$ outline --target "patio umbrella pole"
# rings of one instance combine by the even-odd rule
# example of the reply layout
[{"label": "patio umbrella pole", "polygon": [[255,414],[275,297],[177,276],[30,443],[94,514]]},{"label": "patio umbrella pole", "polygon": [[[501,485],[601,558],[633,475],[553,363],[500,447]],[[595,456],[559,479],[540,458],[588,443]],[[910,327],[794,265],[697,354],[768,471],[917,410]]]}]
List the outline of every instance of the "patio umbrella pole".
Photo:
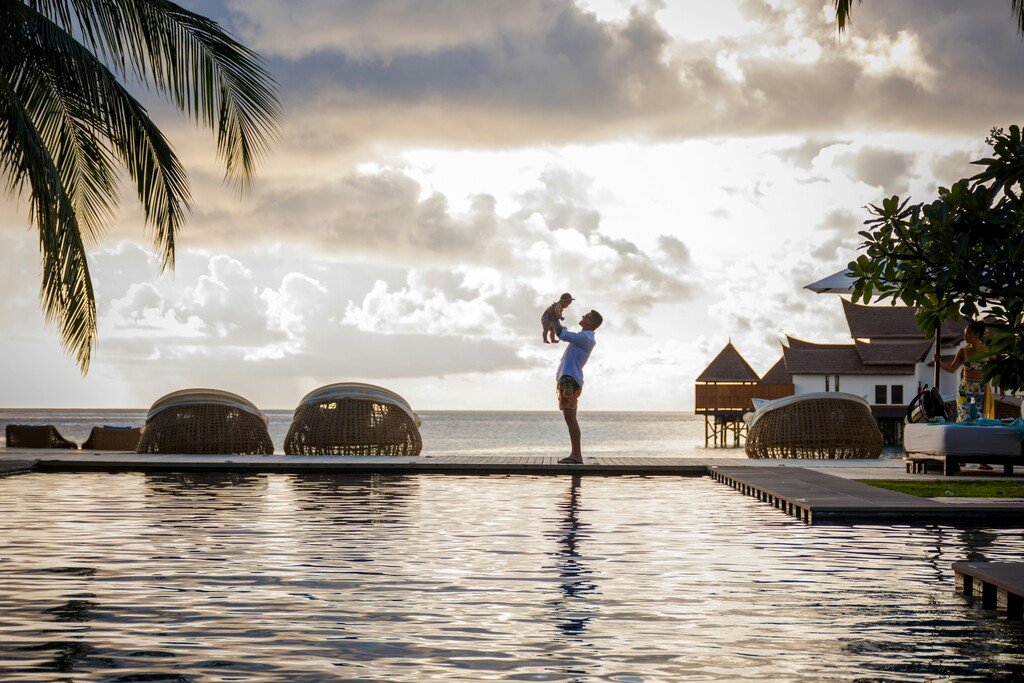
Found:
[{"label": "patio umbrella pole", "polygon": [[[941,339],[941,325],[938,325],[934,333],[934,341],[936,353],[940,355],[941,359],[940,343]],[[940,384],[940,378],[941,368],[940,363],[934,363],[934,378],[933,387],[939,388]]]}]

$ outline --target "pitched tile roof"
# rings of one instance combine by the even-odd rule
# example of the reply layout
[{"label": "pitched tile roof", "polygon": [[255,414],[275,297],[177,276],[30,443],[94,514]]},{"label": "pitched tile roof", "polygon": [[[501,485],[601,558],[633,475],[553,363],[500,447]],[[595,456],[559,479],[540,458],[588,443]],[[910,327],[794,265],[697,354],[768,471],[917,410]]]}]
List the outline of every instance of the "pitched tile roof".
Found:
[{"label": "pitched tile roof", "polygon": [[792,384],[792,378],[786,368],[784,358],[780,357],[778,361],[769,369],[761,379],[761,384]]},{"label": "pitched tile roof", "polygon": [[899,364],[873,365],[865,364],[855,345],[824,344],[820,345],[791,338],[791,346],[782,348],[787,371],[792,375],[804,374],[817,375],[854,375],[877,374],[913,375],[915,370],[914,363]]},{"label": "pitched tile roof", "polygon": [[790,348],[809,349],[836,348],[845,348],[852,346],[849,344],[822,344],[806,341],[787,335],[786,340],[787,344]]},{"label": "pitched tile roof", "polygon": [[735,348],[730,341],[718,355],[696,379],[697,382],[756,382],[760,379],[756,373]]},{"label": "pitched tile roof", "polygon": [[[855,304],[846,299],[841,299],[845,315],[851,336],[856,339],[892,339],[896,338],[919,339],[925,337],[915,321],[916,309],[907,307],[894,306],[869,306]],[[942,326],[942,339],[949,343],[954,343],[962,337],[963,322],[945,321]]]},{"label": "pitched tile roof", "polygon": [[855,347],[865,365],[886,366],[912,364],[923,361],[925,357],[932,348],[932,343],[929,339],[916,342],[885,342],[877,341],[870,343],[855,340]]}]

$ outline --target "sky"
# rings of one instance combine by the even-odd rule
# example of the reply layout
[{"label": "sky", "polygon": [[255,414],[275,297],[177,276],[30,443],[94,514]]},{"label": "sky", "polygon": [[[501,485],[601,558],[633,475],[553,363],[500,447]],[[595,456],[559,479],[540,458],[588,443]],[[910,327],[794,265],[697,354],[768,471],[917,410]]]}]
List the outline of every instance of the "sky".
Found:
[{"label": "sky", "polygon": [[715,2],[604,0],[459,1],[205,0],[181,3],[214,19],[262,56],[277,82],[284,115],[281,131],[251,191],[243,196],[224,182],[213,139],[152,95],[140,95],[189,171],[194,210],[178,239],[176,271],[162,274],[137,200],[125,182],[115,224],[88,252],[99,312],[99,341],[89,374],[84,378],[40,313],[38,244],[23,197],[0,201],[0,407],[143,408],[178,388],[209,387],[233,391],[266,409],[293,409],[307,392],[329,383],[357,380],[385,386],[405,397],[416,410],[555,410],[554,373],[564,345],[543,344],[539,316],[565,290],[577,297],[565,314],[571,330],[590,308],[605,316],[586,373],[581,410],[693,411],[694,379],[730,340],[760,375],[778,360],[785,335],[826,343],[850,341],[838,298],[803,289],[855,259],[868,206],[896,194],[922,202],[972,171],[991,127],[1019,124],[1024,104],[1024,43],[1016,33],[1008,1],[909,0],[855,4],[849,31],[837,36],[831,0],[719,0]]}]

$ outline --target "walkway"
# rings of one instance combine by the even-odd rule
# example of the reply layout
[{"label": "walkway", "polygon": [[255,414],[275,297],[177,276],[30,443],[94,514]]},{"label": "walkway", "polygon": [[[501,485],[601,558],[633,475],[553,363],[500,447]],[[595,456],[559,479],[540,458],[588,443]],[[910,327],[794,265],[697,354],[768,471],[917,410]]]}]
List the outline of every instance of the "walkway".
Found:
[{"label": "walkway", "polygon": [[1024,501],[995,501],[987,500],[966,504],[962,498],[955,501],[925,498],[879,488],[817,470],[798,467],[773,468],[740,466],[713,468],[710,477],[744,493],[753,496],[809,523],[893,522],[932,523],[963,522],[964,520],[998,522],[1000,526],[1024,525]]}]

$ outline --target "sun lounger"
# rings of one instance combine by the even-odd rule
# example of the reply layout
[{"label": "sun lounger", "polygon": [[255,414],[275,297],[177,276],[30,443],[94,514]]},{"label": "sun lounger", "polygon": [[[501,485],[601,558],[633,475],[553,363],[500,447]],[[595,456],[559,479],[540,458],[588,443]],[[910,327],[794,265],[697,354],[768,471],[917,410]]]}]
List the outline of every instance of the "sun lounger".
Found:
[{"label": "sun lounger", "polygon": [[94,426],[87,439],[82,445],[82,450],[106,450],[135,452],[141,438],[141,428],[106,426]]},{"label": "sun lounger", "polygon": [[75,449],[79,448],[77,444],[63,437],[54,425],[12,425],[6,425],[5,431],[6,447],[11,448]]},{"label": "sun lounger", "polygon": [[418,456],[422,449],[422,442],[419,430],[419,418],[401,396],[381,387],[358,383],[340,383],[322,387],[304,397],[294,414],[284,445],[285,453],[293,455],[363,455]]},{"label": "sun lounger", "polygon": [[1024,466],[1024,452],[1020,436],[1023,426],[963,423],[930,424],[916,423],[904,426],[904,448],[907,453],[905,460],[908,472],[925,472],[929,463],[936,462],[942,465],[944,474],[949,475],[957,473],[960,464],[973,463],[1002,464],[1004,474],[1012,475],[1014,466]]}]

